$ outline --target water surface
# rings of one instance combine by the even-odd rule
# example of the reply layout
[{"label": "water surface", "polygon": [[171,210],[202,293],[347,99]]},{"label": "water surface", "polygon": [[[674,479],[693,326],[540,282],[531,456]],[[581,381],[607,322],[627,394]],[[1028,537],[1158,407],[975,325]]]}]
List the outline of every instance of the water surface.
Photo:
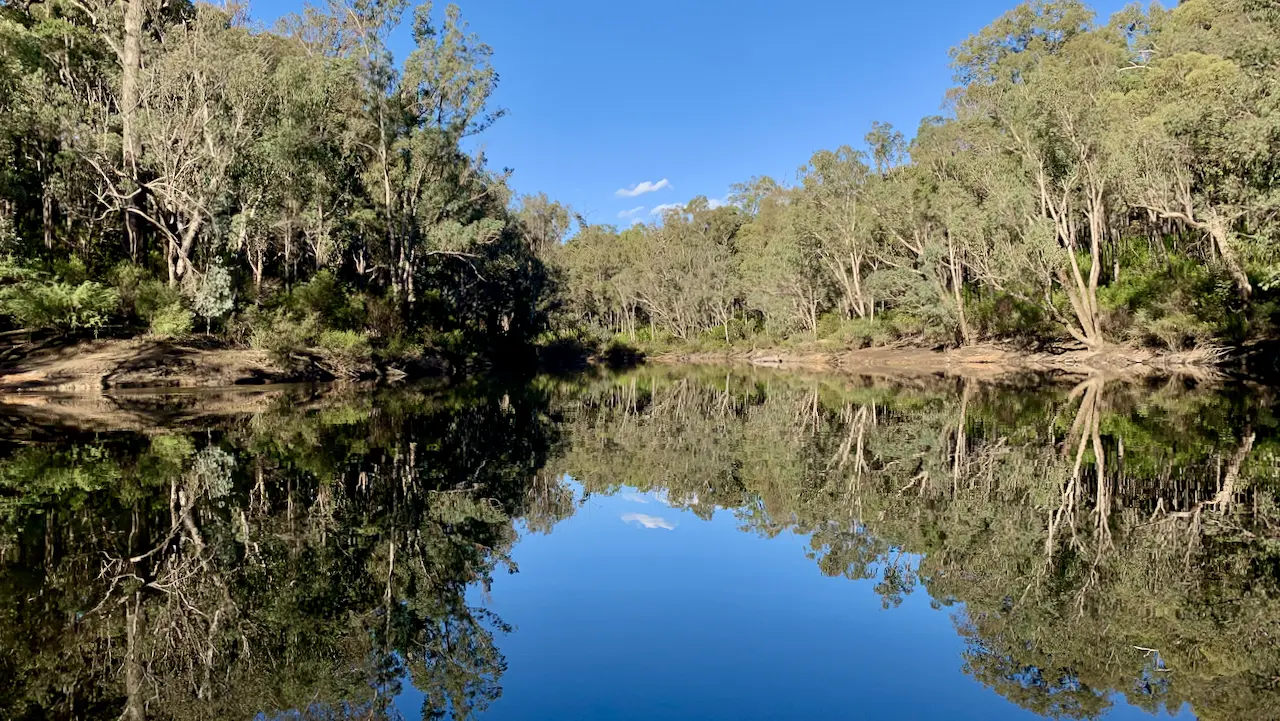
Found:
[{"label": "water surface", "polygon": [[1276,426],[1269,393],[1257,388],[1196,388],[1180,381],[1138,386],[1029,379],[998,386],[944,379],[877,380],[685,369],[645,369],[629,375],[370,392],[295,389],[228,400],[142,400],[7,407],[0,477],[0,718],[158,718],[801,719],[1272,718],[1280,696]]}]

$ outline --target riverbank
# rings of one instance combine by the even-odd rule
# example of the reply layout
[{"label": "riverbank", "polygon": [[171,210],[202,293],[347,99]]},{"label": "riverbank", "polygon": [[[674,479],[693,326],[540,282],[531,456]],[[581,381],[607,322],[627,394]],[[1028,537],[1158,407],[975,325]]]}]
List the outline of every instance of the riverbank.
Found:
[{"label": "riverbank", "polygon": [[[624,366],[644,362],[664,364],[743,364],[784,369],[876,376],[950,375],[984,379],[1027,373],[1102,376],[1115,379],[1178,375],[1207,379],[1224,376],[1225,353],[1206,350],[1174,353],[1116,345],[1099,352],[1069,347],[1036,352],[1005,346],[985,344],[944,350],[900,346],[854,349],[817,346],[811,347],[693,351],[665,350],[642,356],[634,353],[621,362],[607,353],[589,357],[582,365]],[[180,342],[136,338],[87,341],[35,349],[0,366],[0,395],[27,394],[97,394],[138,389],[201,389],[322,382],[340,379],[316,356],[299,355],[287,363],[265,351],[196,340]],[[367,381],[406,377],[403,370],[368,366],[358,378]],[[416,377],[444,374],[444,364],[423,363],[410,374]],[[558,368],[567,367],[559,357],[550,363]]]},{"label": "riverbank", "polygon": [[766,349],[686,352],[668,351],[647,356],[646,361],[658,363],[713,364],[748,364],[758,366],[811,370],[878,376],[950,375],[977,378],[992,378],[1023,373],[1049,373],[1079,376],[1100,376],[1117,379],[1180,375],[1201,379],[1210,379],[1222,376],[1225,353],[1215,350],[1172,352],[1116,345],[1096,352],[1080,348],[1062,348],[1046,351],[1028,351],[1006,346],[983,344],[943,350],[908,347],[886,347],[855,349]]},{"label": "riverbank", "polygon": [[[405,374],[403,370],[379,368],[370,363],[358,373],[338,374],[317,355],[299,354],[285,362],[267,351],[196,339],[184,342],[133,338],[95,340],[36,348],[7,361],[0,369],[0,393],[44,392],[90,394],[116,390],[148,388],[209,388],[330,381],[340,378],[370,380]],[[420,376],[443,373],[443,367],[425,363],[423,368],[412,369]]]}]

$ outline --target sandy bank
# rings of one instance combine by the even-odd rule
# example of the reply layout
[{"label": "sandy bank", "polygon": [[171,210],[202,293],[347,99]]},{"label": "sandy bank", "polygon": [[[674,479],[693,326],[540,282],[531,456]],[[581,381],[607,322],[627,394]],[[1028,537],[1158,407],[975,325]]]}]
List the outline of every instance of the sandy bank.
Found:
[{"label": "sandy bank", "polygon": [[992,378],[1023,373],[1048,373],[1115,378],[1135,378],[1176,374],[1207,378],[1218,376],[1220,355],[1208,352],[1169,353],[1114,345],[1101,351],[1066,349],[1050,352],[1033,352],[993,345],[978,345],[962,348],[939,350],[906,347],[824,350],[790,350],[770,349],[722,352],[666,353],[650,356],[646,361],[661,363],[724,363],[838,372],[863,375],[903,376],[940,374],[977,378]]}]

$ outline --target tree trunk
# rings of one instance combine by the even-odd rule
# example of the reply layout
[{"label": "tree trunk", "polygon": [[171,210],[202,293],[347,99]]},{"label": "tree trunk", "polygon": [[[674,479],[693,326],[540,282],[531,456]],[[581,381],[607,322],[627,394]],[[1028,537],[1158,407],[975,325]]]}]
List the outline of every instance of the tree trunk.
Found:
[{"label": "tree trunk", "polygon": [[964,306],[962,290],[963,274],[957,258],[954,241],[948,233],[949,266],[951,277],[951,283],[953,296],[957,312],[957,317],[963,342],[966,346],[972,344],[972,334],[967,322]]},{"label": "tree trunk", "polygon": [[126,637],[125,680],[126,702],[122,717],[130,721],[144,721],[146,717],[143,681],[143,667],[140,660],[141,654],[139,647],[139,631],[138,627],[141,622],[141,595],[139,591],[128,603],[126,610]]},{"label": "tree trunk", "polygon": [[1249,300],[1252,295],[1252,286],[1235,252],[1230,243],[1230,235],[1225,222],[1218,218],[1212,217],[1206,225],[1209,234],[1225,267],[1235,283],[1238,294],[1242,300]]},{"label": "tree trunk", "polygon": [[46,176],[42,191],[42,227],[44,244],[47,250],[52,250],[53,244],[53,198],[49,180]]},{"label": "tree trunk", "polygon": [[140,229],[137,215],[129,210],[139,206],[139,187],[138,161],[142,151],[136,129],[137,110],[140,104],[139,79],[141,68],[141,39],[144,17],[142,0],[120,0],[123,4],[124,38],[120,54],[122,72],[120,102],[122,153],[122,162],[124,173],[130,182],[130,191],[124,211],[124,222],[128,249],[132,260],[136,262],[140,247]]}]

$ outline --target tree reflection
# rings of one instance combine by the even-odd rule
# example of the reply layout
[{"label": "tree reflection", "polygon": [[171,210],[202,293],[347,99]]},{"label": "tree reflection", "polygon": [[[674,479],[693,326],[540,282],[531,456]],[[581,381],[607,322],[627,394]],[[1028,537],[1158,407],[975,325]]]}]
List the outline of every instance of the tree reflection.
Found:
[{"label": "tree reflection", "polygon": [[1201,719],[1264,718],[1280,701],[1280,519],[1276,424],[1271,397],[1257,389],[1204,392],[1176,383],[1138,388],[1089,379],[1073,386],[1032,379],[998,386],[959,380],[873,381],[730,372],[644,371],[624,376],[538,382],[518,388],[472,386],[439,393],[405,390],[282,399],[265,412],[202,421],[199,429],[89,433],[67,427],[14,435],[0,450],[0,674],[12,690],[0,698],[1,718],[207,718],[320,719],[397,717],[393,699],[410,686],[421,692],[426,718],[467,718],[483,710],[501,695],[503,621],[467,600],[497,573],[516,570],[510,553],[519,532],[550,533],[580,502],[563,478],[578,478],[587,494],[638,488],[705,518],[726,508],[746,531],[770,537],[789,530],[809,538],[808,554],[823,574],[870,581],[888,608],[921,590],[951,611],[965,644],[963,670],[1017,704],[1049,718],[1094,719],[1111,707],[1115,693],[1149,711],[1189,704]]},{"label": "tree reflection", "polygon": [[304,414],[283,403],[277,409],[193,433],[111,434],[76,437],[63,444],[12,447],[0,465],[0,606],[3,610],[0,673],[13,687],[0,702],[4,718],[254,718],[380,718],[394,715],[390,699],[408,682],[425,694],[424,716],[466,718],[498,698],[504,663],[494,635],[508,630],[501,620],[465,601],[468,585],[487,586],[491,574],[506,565],[515,534],[511,519],[525,513],[529,478],[544,464],[556,434],[545,394],[531,389],[501,392],[472,388],[440,396],[403,393],[336,398]]},{"label": "tree reflection", "polygon": [[1201,719],[1263,718],[1279,703],[1280,651],[1280,509],[1276,509],[1277,442],[1270,398],[1257,390],[1195,391],[1178,382],[1139,388],[1089,379],[1074,386],[1033,382],[995,387],[965,381],[841,382],[762,373],[692,376],[648,370],[582,391],[570,424],[562,466],[591,492],[608,493],[627,485],[657,491],[705,516],[716,506],[734,510],[745,529],[771,536],[788,529],[810,537],[810,555],[824,574],[873,580],[887,607],[922,587],[940,604],[956,604],[955,624],[967,643],[964,670],[1011,700],[1047,718],[1095,718],[1110,708],[1115,692],[1145,709],[1192,707]]}]

